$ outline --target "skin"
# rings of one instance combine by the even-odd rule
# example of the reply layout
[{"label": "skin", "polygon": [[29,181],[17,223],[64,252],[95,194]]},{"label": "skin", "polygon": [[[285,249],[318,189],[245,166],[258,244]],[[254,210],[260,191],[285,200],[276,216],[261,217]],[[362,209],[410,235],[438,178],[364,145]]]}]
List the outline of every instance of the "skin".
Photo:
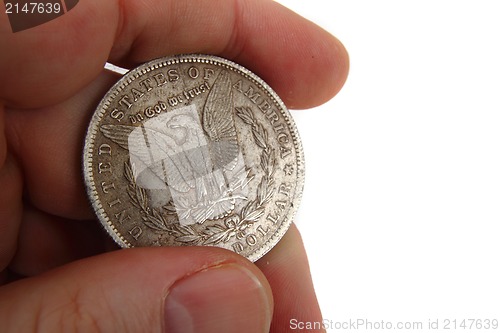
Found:
[{"label": "skin", "polygon": [[[294,225],[271,252],[254,264],[229,251],[213,248],[145,248],[118,251],[96,222],[87,201],[81,174],[81,150],[87,124],[96,105],[119,76],[102,69],[106,61],[129,68],[160,56],[184,53],[204,53],[220,55],[247,67],[268,82],[290,108],[309,108],[322,104],[338,93],[347,78],[348,56],[342,44],[327,32],[275,2],[264,0],[185,0],[82,0],[74,9],[56,20],[18,33],[12,33],[5,12],[0,14],[0,159],[0,332],[37,331],[43,332],[96,331],[104,332],[171,331],[164,303],[169,296],[188,297],[189,293],[177,286],[190,277],[206,272],[237,268],[252,277],[262,292],[262,311],[253,315],[262,322],[262,331],[287,332],[291,317],[301,321],[322,321],[310,275],[307,259],[299,233]],[[135,302],[123,301],[125,294]],[[204,322],[195,327],[203,331]],[[238,311],[228,320],[237,319]]]}]

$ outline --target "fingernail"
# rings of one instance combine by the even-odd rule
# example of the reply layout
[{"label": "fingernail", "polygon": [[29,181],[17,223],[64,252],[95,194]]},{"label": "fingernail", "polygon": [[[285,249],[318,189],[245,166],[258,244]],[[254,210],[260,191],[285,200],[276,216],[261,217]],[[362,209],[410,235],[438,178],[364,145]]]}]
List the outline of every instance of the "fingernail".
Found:
[{"label": "fingernail", "polygon": [[210,333],[238,332],[242,333],[249,332],[269,332],[271,317],[271,302],[265,291],[264,287],[258,278],[247,268],[234,264],[229,264],[208,269],[187,277],[177,282],[166,297],[164,310],[165,318],[165,332],[170,333],[180,332],[185,333],[199,332]]}]

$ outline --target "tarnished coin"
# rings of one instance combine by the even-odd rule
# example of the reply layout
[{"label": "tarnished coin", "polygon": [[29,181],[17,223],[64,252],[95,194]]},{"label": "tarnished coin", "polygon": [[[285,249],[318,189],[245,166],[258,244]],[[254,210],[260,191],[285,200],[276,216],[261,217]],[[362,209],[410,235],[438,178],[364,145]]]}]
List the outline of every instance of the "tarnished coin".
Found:
[{"label": "tarnished coin", "polygon": [[304,177],[303,151],[295,125],[286,107],[274,91],[256,75],[233,62],[213,56],[185,55],[154,60],[140,66],[124,75],[103,98],[93,116],[86,137],[83,160],[84,175],[89,197],[99,219],[114,240],[122,247],[207,245],[226,248],[255,261],[269,251],[282,237],[291,223],[301,197]]}]

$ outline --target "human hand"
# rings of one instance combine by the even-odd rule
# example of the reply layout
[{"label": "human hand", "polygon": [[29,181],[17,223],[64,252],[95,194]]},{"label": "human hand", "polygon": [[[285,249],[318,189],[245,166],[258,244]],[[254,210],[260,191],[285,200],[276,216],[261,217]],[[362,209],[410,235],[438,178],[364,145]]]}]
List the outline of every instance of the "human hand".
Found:
[{"label": "human hand", "polygon": [[254,265],[232,252],[210,247],[144,248],[107,252],[114,248],[94,218],[86,197],[81,174],[81,151],[86,127],[96,104],[119,76],[102,69],[106,61],[128,67],[162,56],[183,53],[201,53],[216,54],[232,60],[250,69],[267,81],[290,108],[307,108],[323,103],[338,93],[346,78],[348,67],[347,55],[341,44],[326,32],[274,2],[265,0],[245,1],[230,0],[202,1],[129,0],[121,1],[83,0],[69,13],[49,23],[15,34],[11,33],[6,15],[0,14],[0,262],[0,332],[65,332],[69,331],[134,332],[266,332],[287,332],[292,318],[302,321],[321,321],[321,315],[314,292],[304,249],[298,231],[293,225],[276,247]]}]

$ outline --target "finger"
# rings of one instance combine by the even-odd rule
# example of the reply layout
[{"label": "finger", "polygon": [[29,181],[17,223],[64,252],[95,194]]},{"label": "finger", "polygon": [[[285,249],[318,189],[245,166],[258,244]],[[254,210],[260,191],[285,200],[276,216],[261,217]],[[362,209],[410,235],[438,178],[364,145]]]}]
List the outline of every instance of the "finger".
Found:
[{"label": "finger", "polygon": [[18,231],[21,220],[22,202],[21,198],[22,194],[22,178],[20,169],[14,159],[7,151],[7,144],[4,132],[4,113],[0,105],[0,198],[0,272],[4,270],[14,254],[18,237]]},{"label": "finger", "polygon": [[[342,44],[327,32],[275,2],[265,0],[169,1],[161,0],[139,1],[135,0],[115,1],[88,0],[80,3],[70,13],[43,25],[15,34],[5,34],[7,38],[0,40],[0,49],[9,51],[0,53],[0,72],[3,76],[0,82],[1,98],[7,100],[8,104],[28,107],[47,105],[66,98],[97,76],[105,60],[132,65],[154,58],[176,53],[200,52],[220,55],[232,59],[253,70],[271,85],[291,108],[311,107],[324,102],[337,93],[346,79],[348,68],[348,56]],[[2,17],[0,29],[8,30],[6,18]]]},{"label": "finger", "polygon": [[74,221],[47,214],[33,207],[29,206],[24,208],[21,226],[19,232],[17,250],[9,265],[11,271],[21,276],[33,276],[75,260],[105,252],[107,236],[99,225],[97,221]]},{"label": "finger", "polygon": [[268,332],[272,308],[272,296],[266,280],[258,269],[242,258],[230,252],[216,249],[191,247],[187,248],[153,249],[135,249],[118,251],[73,263],[35,278],[25,279],[0,288],[0,331],[5,332],[66,332],[70,331],[97,332]]},{"label": "finger", "polygon": [[296,227],[293,223],[285,235],[273,249],[256,263],[257,265],[267,277],[273,291],[275,304],[271,333],[290,332],[293,327],[293,323],[318,322],[322,322],[322,315],[316,297],[312,281],[308,262],[305,250],[303,246],[302,240]]},{"label": "finger", "polygon": [[83,90],[71,98],[55,106],[28,112],[21,110],[8,110],[6,116],[9,125],[6,129],[7,135],[11,150],[19,159],[23,170],[29,201],[37,208],[50,214],[72,219],[91,219],[93,215],[85,193],[81,171],[81,154],[85,132],[91,116],[100,98],[118,78],[116,74],[103,71],[100,76]]},{"label": "finger", "polygon": [[[75,259],[96,253],[102,246],[103,231],[99,230],[95,221],[67,221],[67,219],[87,220],[94,217],[85,193],[81,171],[81,154],[84,134],[91,114],[99,99],[98,95],[103,94],[119,77],[113,73],[103,72],[94,82],[72,98],[54,107],[30,111],[7,110],[5,116],[8,125],[5,130],[10,152],[3,168],[0,169],[0,199],[0,271],[4,269],[16,253],[10,268],[21,275],[32,275]],[[23,182],[20,177],[24,177],[25,191],[25,199],[33,208],[28,207],[22,216],[22,194]]]},{"label": "finger", "polygon": [[6,105],[35,108],[55,104],[68,98],[84,87],[98,76],[103,67],[113,43],[114,34],[119,18],[117,1],[90,0],[81,2],[69,13],[47,23],[18,33],[11,33],[8,19],[6,15],[0,15],[0,50],[0,99],[6,100]]},{"label": "finger", "polygon": [[209,2],[189,1],[175,2],[163,11],[161,6],[144,6],[145,1],[125,2],[124,17],[132,16],[135,24],[125,25],[111,53],[111,60],[134,64],[167,54],[199,52],[219,54],[234,60],[253,70],[273,87],[290,108],[304,108],[323,103],[335,95],[340,89],[345,81],[348,70],[348,57],[344,47],[338,40],[316,25],[306,20],[274,1],[255,1],[219,0]]}]

